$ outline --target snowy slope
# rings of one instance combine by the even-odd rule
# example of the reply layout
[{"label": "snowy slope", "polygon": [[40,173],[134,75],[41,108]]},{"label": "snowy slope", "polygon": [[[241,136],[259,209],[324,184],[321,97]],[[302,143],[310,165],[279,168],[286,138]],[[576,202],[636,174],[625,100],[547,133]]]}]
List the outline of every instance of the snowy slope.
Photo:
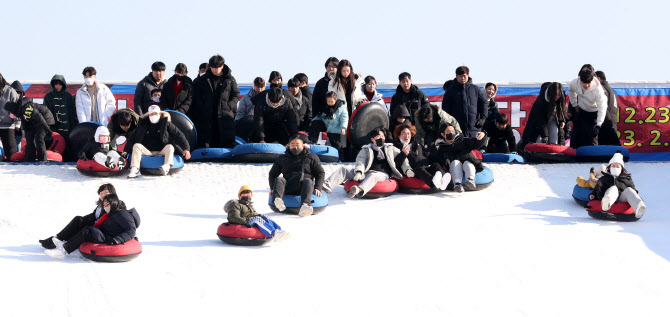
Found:
[{"label": "snowy slope", "polygon": [[[589,164],[542,165],[487,165],[494,171],[496,182],[485,191],[457,194],[450,192],[427,196],[395,195],[381,200],[350,200],[339,186],[330,197],[330,207],[322,214],[306,218],[272,214],[275,220],[293,235],[291,239],[264,247],[236,247],[223,244],[216,236],[216,227],[226,220],[221,206],[245,183],[254,187],[257,210],[271,213],[267,205],[269,165],[245,165],[189,164],[181,173],[167,177],[142,177],[133,181],[123,178],[97,179],[80,175],[72,165],[0,165],[0,303],[0,316],[342,316],[670,316],[667,299],[670,294],[670,217],[666,210],[669,163],[627,163],[649,209],[642,220],[633,224],[592,220],[570,197],[576,176],[587,176]],[[138,210],[143,220],[137,234],[143,245],[144,254],[129,263],[113,264],[90,262],[75,252],[63,261],[45,256],[37,240],[56,234],[73,216],[92,212],[98,186],[109,180],[115,185],[121,199]],[[339,165],[326,165],[328,175]]]}]

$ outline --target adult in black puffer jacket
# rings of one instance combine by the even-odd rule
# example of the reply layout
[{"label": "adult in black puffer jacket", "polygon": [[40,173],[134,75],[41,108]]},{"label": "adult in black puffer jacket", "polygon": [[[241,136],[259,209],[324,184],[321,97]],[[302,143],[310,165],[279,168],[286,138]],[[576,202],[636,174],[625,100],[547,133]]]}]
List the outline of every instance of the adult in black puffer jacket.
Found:
[{"label": "adult in black puffer jacket", "polygon": [[151,64],[151,72],[138,83],[134,95],[134,108],[136,112],[140,116],[147,112],[149,106],[153,104],[151,92],[156,89],[161,90],[166,82],[164,78],[166,68],[164,63],[158,61]]},{"label": "adult in black puffer jacket", "polygon": [[540,93],[537,98],[532,107],[519,146],[519,150],[523,150],[526,144],[538,142],[565,145],[564,128],[567,114],[566,109],[566,98],[564,93],[562,84],[555,82],[545,82],[541,87]]},{"label": "adult in black puffer jacket", "polygon": [[469,70],[466,66],[461,66],[456,69],[456,78],[446,90],[442,102],[442,109],[457,119],[465,137],[476,137],[483,127],[486,121],[488,114],[488,104],[486,96],[476,85],[472,84],[472,80],[469,76]]},{"label": "adult in black puffer jacket", "polygon": [[276,87],[269,90],[268,94],[263,94],[264,98],[256,105],[254,112],[254,120],[256,123],[257,135],[260,143],[271,142],[277,142],[284,145],[288,143],[290,136],[298,133],[297,117],[293,109],[287,101],[287,99],[284,95],[281,88]]},{"label": "adult in black puffer jacket", "polygon": [[209,59],[209,63],[210,67],[193,88],[192,119],[198,133],[198,138],[197,147],[200,148],[207,146],[212,147],[225,147],[232,148],[235,144],[235,125],[234,121],[237,111],[237,104],[239,100],[240,93],[236,80],[231,74],[231,70],[224,62],[223,57],[217,55]]},{"label": "adult in black puffer jacket", "polygon": [[192,101],[192,80],[186,75],[187,73],[186,66],[180,62],[175,69],[175,75],[169,78],[163,87],[160,99],[160,107],[164,110],[174,110],[185,114],[189,112]]},{"label": "adult in black puffer jacket", "polygon": [[[424,92],[421,91],[417,86],[412,84],[410,73],[404,72],[399,75],[399,84],[394,95],[392,97],[389,113],[393,114],[395,113],[395,109],[402,105],[406,107],[410,114],[412,114],[425,105],[429,105],[430,103]],[[415,123],[414,118],[410,118],[411,121]]]},{"label": "adult in black puffer jacket", "polygon": [[430,152],[429,158],[430,162],[436,162],[441,164],[446,169],[448,168],[454,183],[454,190],[461,193],[463,189],[462,181],[465,176],[465,186],[471,189],[476,188],[475,181],[475,173],[483,171],[482,160],[475,157],[472,151],[480,148],[484,146],[487,141],[482,137],[481,139],[464,137],[461,133],[457,133],[453,126],[449,124],[443,124],[440,128],[440,139],[437,140]]},{"label": "adult in black puffer jacket", "polygon": [[[45,137],[52,134],[51,128],[55,123],[53,116],[47,107],[34,103],[32,98],[24,97],[20,101],[20,103],[8,102],[5,105],[5,110],[15,117],[20,118],[21,122],[21,127],[25,134],[26,143],[25,158],[25,162],[31,162],[37,160],[47,162],[47,157],[45,141]],[[11,86],[16,90],[23,92],[22,85],[16,80]]]},{"label": "adult in black puffer jacket", "polygon": [[55,249],[46,249],[45,253],[50,256],[58,258],[63,258],[68,254],[76,250],[85,242],[101,243],[115,245],[124,243],[135,237],[137,227],[141,224],[139,215],[135,209],[126,210],[116,194],[109,194],[103,198],[103,205],[107,212],[100,217],[92,226],[87,226],[61,244],[61,241],[57,241]]},{"label": "adult in black puffer jacket", "polygon": [[[401,151],[396,158],[397,161],[403,161],[406,157],[414,174],[414,177],[419,178],[432,188],[437,188],[442,190],[446,189],[450,179],[449,173],[445,175],[445,171],[439,163],[435,163],[431,164],[428,158],[424,156],[423,147],[417,143],[414,137],[416,134],[416,128],[410,123],[404,123],[396,127],[393,132],[394,138],[393,145]],[[444,178],[447,183],[442,183]]]},{"label": "adult in black puffer jacket", "polygon": [[596,75],[599,79],[604,91],[605,95],[607,98],[607,109],[605,113],[605,119],[599,132],[598,141],[598,145],[615,145],[620,146],[621,144],[620,140],[617,134],[617,119],[618,109],[617,98],[615,93],[607,81],[605,73],[597,70]]},{"label": "adult in black puffer jacket", "polygon": [[325,63],[326,72],[322,78],[317,81],[315,85],[311,101],[312,101],[312,114],[314,118],[318,117],[322,113],[324,112],[327,106],[326,101],[326,95],[331,76],[335,74],[340,60],[335,57],[329,57]]},{"label": "adult in black puffer jacket", "polygon": [[269,173],[269,184],[272,191],[273,201],[280,211],[285,207],[282,199],[285,194],[292,195],[301,194],[301,203],[300,216],[306,216],[312,213],[311,202],[312,193],[320,197],[325,176],[325,172],[318,156],[310,152],[306,137],[297,133],[291,137],[285,153],[276,160]]}]

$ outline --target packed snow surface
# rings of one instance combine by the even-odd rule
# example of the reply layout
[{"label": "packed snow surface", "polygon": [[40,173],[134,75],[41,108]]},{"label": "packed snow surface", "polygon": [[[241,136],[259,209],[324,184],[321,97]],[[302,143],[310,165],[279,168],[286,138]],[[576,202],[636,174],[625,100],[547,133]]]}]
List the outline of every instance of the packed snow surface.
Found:
[{"label": "packed snow surface", "polygon": [[[670,214],[667,209],[670,163],[626,163],[648,209],[642,220],[630,224],[594,220],[570,197],[577,175],[588,177],[589,164],[525,165],[487,164],[495,174],[495,182],[485,191],[460,193],[448,192],[424,196],[397,194],[378,200],[349,199],[340,186],[330,196],[330,205],[323,213],[305,218],[272,213],[267,205],[269,165],[223,164],[188,164],[180,173],[165,177],[142,176],[137,179],[85,177],[77,172],[74,165],[0,165],[0,316],[470,316],[670,316]],[[106,182],[114,183],[120,198],[140,212],[142,223],[137,234],[144,251],[137,259],[124,263],[98,263],[84,259],[77,250],[62,261],[46,256],[37,240],[54,235],[75,216],[93,212],[97,187]],[[245,183],[255,188],[255,209],[268,214],[292,235],[291,239],[261,247],[228,246],[217,238],[216,229],[226,219],[222,207]],[[327,175],[340,165],[325,165]]]}]

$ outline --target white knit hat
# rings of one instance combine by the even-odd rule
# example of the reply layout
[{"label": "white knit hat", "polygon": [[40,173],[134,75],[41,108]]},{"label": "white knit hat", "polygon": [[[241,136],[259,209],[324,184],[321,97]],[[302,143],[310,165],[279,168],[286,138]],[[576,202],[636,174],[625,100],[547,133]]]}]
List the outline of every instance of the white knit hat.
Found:
[{"label": "white knit hat", "polygon": [[609,165],[612,165],[613,163],[617,163],[621,164],[622,167],[624,167],[624,161],[623,156],[621,153],[617,152],[618,153],[615,153],[609,162]]},{"label": "white knit hat", "polygon": [[103,126],[99,126],[96,130],[95,134],[94,139],[96,142],[99,142],[99,137],[102,135],[110,136],[110,133],[107,127]]}]

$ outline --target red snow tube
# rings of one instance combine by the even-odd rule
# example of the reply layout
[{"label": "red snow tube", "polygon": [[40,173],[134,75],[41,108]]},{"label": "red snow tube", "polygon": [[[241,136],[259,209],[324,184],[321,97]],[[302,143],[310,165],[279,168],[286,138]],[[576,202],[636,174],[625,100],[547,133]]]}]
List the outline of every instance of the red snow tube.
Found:
[{"label": "red snow tube", "polygon": [[220,240],[226,243],[234,245],[251,246],[259,246],[264,245],[272,241],[274,237],[267,237],[256,227],[252,227],[250,228],[244,225],[226,223],[228,222],[222,224],[218,227],[217,234]]},{"label": "red snow tube", "polygon": [[440,191],[436,188],[432,188],[428,185],[422,180],[418,178],[413,178],[415,177],[409,178],[406,177],[399,181],[398,182],[399,188],[398,192],[409,194],[431,194]]},{"label": "red snow tube", "polygon": [[588,203],[587,208],[588,214],[593,218],[602,220],[606,220],[623,221],[632,222],[636,221],[640,219],[635,216],[635,212],[631,206],[631,205],[626,202],[618,202],[613,204],[609,210],[603,212],[601,205],[601,200],[593,200]]},{"label": "red snow tube", "polygon": [[77,161],[76,167],[78,171],[84,175],[98,177],[108,177],[121,175],[125,169],[120,169],[116,166],[114,169],[110,169],[98,163],[94,160],[81,160],[81,159]]},{"label": "red snow tube", "polygon": [[[397,180],[391,178],[385,181],[377,182],[375,186],[361,198],[379,198],[389,196],[399,189]],[[351,180],[347,180],[344,185],[344,190],[348,192],[352,186],[361,184],[360,182]]]},{"label": "red snow tube", "polygon": [[142,251],[142,246],[136,237],[124,243],[117,245],[98,244],[96,243],[86,242],[81,245],[79,249],[80,253],[87,259],[99,262],[124,262],[129,261],[139,256]]},{"label": "red snow tube", "polygon": [[532,143],[525,146],[523,154],[528,161],[543,163],[562,163],[573,162],[576,157],[576,150],[570,147],[561,145],[538,143]]},{"label": "red snow tube", "polygon": [[478,150],[473,150],[471,151],[475,158],[481,160],[483,160],[483,154]]},{"label": "red snow tube", "polygon": [[[54,162],[62,162],[63,160],[62,155],[59,153],[47,150],[46,153],[47,157],[47,161]],[[24,161],[25,159],[25,152],[21,151],[23,152],[18,152],[14,153],[11,157],[11,161],[13,162],[17,162]]]},{"label": "red snow tube", "polygon": [[[47,160],[50,161],[62,162],[63,160],[62,156],[66,148],[65,138],[56,132],[52,132],[51,138],[54,140],[50,144],[46,144],[47,148]],[[16,162],[25,160],[25,151],[27,143],[25,139],[21,139],[21,151],[16,153],[11,156],[10,160]]]}]

